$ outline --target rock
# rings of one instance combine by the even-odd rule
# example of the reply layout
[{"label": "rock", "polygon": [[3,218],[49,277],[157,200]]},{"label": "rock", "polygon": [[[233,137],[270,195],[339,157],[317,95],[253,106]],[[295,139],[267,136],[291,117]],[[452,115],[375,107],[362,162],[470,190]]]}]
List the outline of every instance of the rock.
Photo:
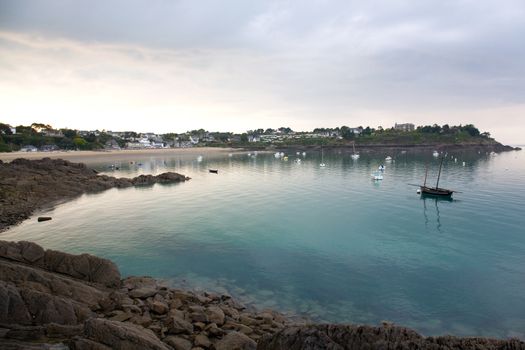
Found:
[{"label": "rock", "polygon": [[150,277],[146,276],[131,276],[122,281],[122,285],[129,290],[131,290],[146,287],[157,289],[157,281],[154,279]]},{"label": "rock", "polygon": [[[234,308],[224,305],[220,305],[220,308],[223,310],[224,314],[230,317],[235,320],[239,320],[240,316],[239,311]],[[228,298],[227,300],[229,300]]]},{"label": "rock", "polygon": [[66,325],[76,325],[79,321],[77,316],[77,312],[81,307],[74,305],[70,299],[51,295],[51,294],[39,292],[29,289],[23,289],[21,293],[28,311],[32,315],[33,321],[39,324],[54,323]]},{"label": "rock", "polygon": [[241,314],[239,320],[239,322],[245,325],[250,326],[258,324],[257,320],[251,317],[246,315],[247,314]]},{"label": "rock", "polygon": [[211,306],[206,309],[206,314],[208,318],[209,322],[214,323],[220,326],[224,324],[225,316],[223,310],[216,306]]},{"label": "rock", "polygon": [[18,289],[12,284],[0,281],[0,323],[9,324],[17,324],[28,325],[32,323],[32,318],[26,306],[24,301],[20,295]]},{"label": "rock", "polygon": [[194,345],[200,347],[207,349],[208,348],[211,346],[211,342],[207,336],[201,333],[201,334],[196,335],[194,339]]},{"label": "rock", "polygon": [[132,316],[131,314],[126,312],[118,311],[115,315],[109,318],[110,320],[114,321],[123,322],[131,318]]},{"label": "rock", "polygon": [[86,281],[98,283],[102,284],[108,287],[116,287],[120,285],[120,274],[115,264],[109,260],[93,256],[88,254],[74,255],[51,250],[45,250],[34,243],[22,241],[20,242],[14,242],[0,241],[0,257],[10,260],[26,263],[46,270],[52,272],[56,272]]},{"label": "rock", "polygon": [[214,323],[210,323],[205,329],[208,333],[209,334],[216,337],[221,336],[224,334],[224,331],[220,328]]},{"label": "rock", "polygon": [[10,330],[6,333],[5,338],[11,339],[24,340],[29,340],[33,341],[38,340],[43,338],[45,334],[45,329],[41,326],[30,326],[10,325]]},{"label": "rock", "polygon": [[68,342],[69,348],[72,350],[112,350],[111,348],[107,346],[102,344],[88,339],[77,337]]},{"label": "rock", "polygon": [[222,327],[225,329],[232,330],[236,330],[241,332],[242,333],[247,334],[251,334],[253,331],[253,329],[243,324],[239,323],[232,322],[228,322]]},{"label": "rock", "polygon": [[169,308],[167,304],[159,301],[154,301],[151,305],[151,307],[150,307],[153,312],[160,315],[165,314],[169,311]]},{"label": "rock", "polygon": [[403,327],[381,327],[346,325],[310,325],[289,327],[282,330],[273,335],[267,335],[262,337],[258,344],[257,350],[315,350],[378,349],[429,349],[438,350],[461,349],[525,349],[525,343],[517,339],[505,340],[494,340],[479,338],[433,337],[425,338],[414,331]]},{"label": "rock", "polygon": [[186,339],[180,337],[174,336],[167,336],[163,341],[167,344],[174,348],[174,350],[190,350],[192,347],[192,342]]},{"label": "rock", "polygon": [[[9,340],[1,341],[0,339],[0,345],[2,350],[70,350],[70,348],[64,344],[60,343],[52,343],[54,344],[46,343],[38,343],[26,342],[14,340]],[[95,348],[91,350],[96,350]]]},{"label": "rock", "polygon": [[136,298],[145,299],[154,296],[157,292],[156,288],[148,287],[143,287],[135,289],[134,289],[128,293],[132,298]]},{"label": "rock", "polygon": [[215,350],[256,350],[257,346],[256,342],[247,336],[241,333],[235,331],[230,333],[229,333],[215,344]]},{"label": "rock", "polygon": [[194,322],[201,322],[206,323],[208,322],[208,318],[205,312],[203,311],[195,311],[197,312],[192,312],[190,315],[190,319]]},{"label": "rock", "polygon": [[117,350],[138,350],[142,349],[155,350],[169,350],[169,348],[158,339],[153,332],[133,324],[101,319],[90,319],[85,322],[85,336],[91,340],[105,345]]},{"label": "rock", "polygon": [[173,316],[168,318],[166,325],[168,329],[168,333],[177,334],[192,334],[193,332],[193,325],[189,322],[185,320],[178,317],[173,317]]},{"label": "rock", "polygon": [[83,332],[83,324],[75,325],[63,325],[52,323],[45,325],[45,332],[47,337],[52,338],[70,338],[74,336],[81,335]]},{"label": "rock", "polygon": [[200,330],[201,331],[205,329],[206,328],[206,324],[202,322],[195,322],[194,324],[193,322],[194,329]]}]

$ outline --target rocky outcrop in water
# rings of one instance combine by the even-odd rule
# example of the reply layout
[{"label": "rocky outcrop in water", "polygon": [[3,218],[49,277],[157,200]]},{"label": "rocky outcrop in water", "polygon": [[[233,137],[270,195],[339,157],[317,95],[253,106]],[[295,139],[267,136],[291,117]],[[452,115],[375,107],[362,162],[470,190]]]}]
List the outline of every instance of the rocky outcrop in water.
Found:
[{"label": "rocky outcrop in water", "polygon": [[18,223],[26,219],[36,210],[61,200],[70,199],[85,193],[91,193],[98,192],[112,188],[124,188],[134,186],[152,185],[156,183],[169,184],[188,180],[189,178],[178,173],[168,172],[156,176],[150,175],[141,175],[132,179],[124,178],[117,178],[99,174],[94,170],[87,168],[83,163],[74,163],[59,159],[44,158],[39,160],[16,159],[9,163],[0,162],[0,232],[11,225]]}]

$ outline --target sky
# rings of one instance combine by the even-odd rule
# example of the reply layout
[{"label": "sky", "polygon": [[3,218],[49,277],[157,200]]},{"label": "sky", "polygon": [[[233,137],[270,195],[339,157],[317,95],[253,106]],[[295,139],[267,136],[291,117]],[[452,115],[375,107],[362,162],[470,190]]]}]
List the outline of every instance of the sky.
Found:
[{"label": "sky", "polygon": [[510,144],[525,144],[525,4],[524,0],[362,0],[247,1],[243,0],[0,0],[0,122],[16,125],[43,122],[59,127],[121,131],[182,132],[192,129],[242,132],[250,129],[288,126],[295,130],[311,130],[316,127],[356,126],[391,127],[394,123],[435,124],[474,124],[500,141]]}]

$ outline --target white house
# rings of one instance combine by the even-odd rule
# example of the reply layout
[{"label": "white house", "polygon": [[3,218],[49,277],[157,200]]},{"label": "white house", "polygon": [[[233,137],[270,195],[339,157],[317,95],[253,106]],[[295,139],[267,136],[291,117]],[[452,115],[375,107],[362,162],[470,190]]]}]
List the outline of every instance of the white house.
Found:
[{"label": "white house", "polygon": [[22,152],[36,152],[38,151],[37,147],[30,145],[25,145],[27,146],[23,146],[20,150]]}]

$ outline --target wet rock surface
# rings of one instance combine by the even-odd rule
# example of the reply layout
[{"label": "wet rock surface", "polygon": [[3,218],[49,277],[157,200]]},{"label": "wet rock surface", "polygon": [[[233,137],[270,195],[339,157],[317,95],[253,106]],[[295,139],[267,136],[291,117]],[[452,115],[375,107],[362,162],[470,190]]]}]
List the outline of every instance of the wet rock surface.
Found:
[{"label": "wet rock surface", "polygon": [[28,218],[35,210],[43,208],[59,201],[73,198],[82,194],[98,192],[112,188],[124,188],[134,186],[145,186],[157,183],[166,184],[175,183],[190,180],[186,176],[171,172],[161,174],[156,176],[150,175],[141,175],[132,179],[126,178],[117,178],[105,175],[100,175],[94,170],[90,169],[81,163],[73,163],[65,160],[46,158],[39,160],[16,159],[9,163],[0,162],[0,232]]},{"label": "wet rock surface", "polygon": [[[300,324],[272,310],[259,311],[248,309],[228,295],[183,290],[172,288],[150,277],[129,277],[121,280],[119,271],[111,261],[86,254],[74,255],[44,249],[34,243],[0,241],[0,349],[78,349],[82,350],[135,349],[219,350],[342,349],[525,349],[525,343],[519,340],[493,340],[480,338],[424,337],[412,330],[387,324],[379,327],[348,325],[312,325]],[[48,254],[52,254],[53,259],[47,259]]]}]

